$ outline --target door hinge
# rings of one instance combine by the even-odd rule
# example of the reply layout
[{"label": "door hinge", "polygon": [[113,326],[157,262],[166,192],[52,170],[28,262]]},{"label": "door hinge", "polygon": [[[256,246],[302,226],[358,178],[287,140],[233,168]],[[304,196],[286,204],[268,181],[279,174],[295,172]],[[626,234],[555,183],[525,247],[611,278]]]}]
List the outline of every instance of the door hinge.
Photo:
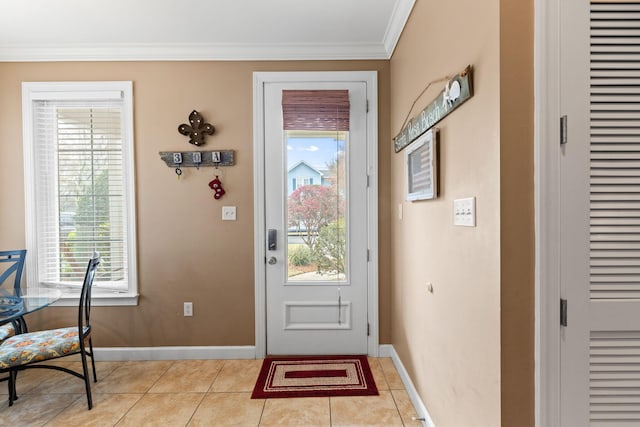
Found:
[{"label": "door hinge", "polygon": [[367,98],[366,103],[366,113],[370,112],[369,111],[369,101]]},{"label": "door hinge", "polygon": [[567,115],[563,115],[560,119],[560,144],[563,145],[567,144],[568,140],[567,129]]},{"label": "door hinge", "polygon": [[566,299],[560,299],[560,325],[566,327],[568,323],[567,320],[568,320],[567,307],[568,304]]},{"label": "door hinge", "polygon": [[370,186],[370,175],[367,175],[366,178],[366,187],[369,188]]},{"label": "door hinge", "polygon": [[367,258],[367,262],[371,261],[370,260],[370,251],[371,250],[367,249],[367,254],[366,252]]},{"label": "door hinge", "polygon": [[371,324],[367,323],[367,336],[370,336],[370,325]]}]

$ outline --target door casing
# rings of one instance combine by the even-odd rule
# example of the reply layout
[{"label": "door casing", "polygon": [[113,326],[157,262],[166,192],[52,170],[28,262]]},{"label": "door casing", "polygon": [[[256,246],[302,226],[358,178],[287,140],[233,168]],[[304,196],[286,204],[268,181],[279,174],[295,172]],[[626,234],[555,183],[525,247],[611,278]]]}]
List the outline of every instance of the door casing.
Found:
[{"label": "door casing", "polygon": [[369,356],[377,357],[379,350],[378,301],[378,162],[377,71],[346,71],[344,72],[255,72],[253,76],[253,110],[254,206],[254,274],[255,296],[255,348],[256,358],[266,357],[266,257],[264,237],[265,233],[265,190],[264,186],[265,160],[264,143],[265,139],[264,124],[264,84],[268,82],[308,82],[343,81],[366,82],[368,108],[367,123],[366,127],[368,188],[367,209],[367,235],[369,255],[367,270],[367,304],[369,331],[367,346]]},{"label": "door casing", "polygon": [[558,3],[552,0],[534,0],[534,100],[534,189],[536,254],[535,287],[535,426],[558,426],[560,422],[560,321],[559,311],[560,291],[560,189],[558,185],[560,172],[559,154],[560,110],[559,84],[560,20]]},{"label": "door casing", "polygon": [[[560,313],[559,306],[562,293],[562,200],[561,184],[562,180],[562,167],[560,137],[560,116],[564,114],[562,98],[562,62],[568,58],[561,58],[562,38],[569,35],[563,25],[562,13],[567,13],[562,2],[551,0],[534,0],[535,19],[534,50],[534,90],[535,94],[534,121],[534,163],[536,256],[535,287],[535,426],[562,426],[562,420],[572,408],[562,408],[562,353],[563,331],[560,325]],[[577,314],[575,299],[571,313]],[[578,136],[574,131],[574,145]]]}]

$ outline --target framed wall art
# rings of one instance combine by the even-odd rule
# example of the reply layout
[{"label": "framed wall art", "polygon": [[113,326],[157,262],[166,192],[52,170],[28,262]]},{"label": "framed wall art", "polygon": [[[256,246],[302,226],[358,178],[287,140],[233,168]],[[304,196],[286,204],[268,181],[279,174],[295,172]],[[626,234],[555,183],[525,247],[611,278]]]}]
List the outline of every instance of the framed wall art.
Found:
[{"label": "framed wall art", "polygon": [[437,160],[438,136],[438,128],[433,128],[426,132],[409,145],[405,151],[406,191],[406,200],[410,201],[427,200],[437,198],[438,176]]}]

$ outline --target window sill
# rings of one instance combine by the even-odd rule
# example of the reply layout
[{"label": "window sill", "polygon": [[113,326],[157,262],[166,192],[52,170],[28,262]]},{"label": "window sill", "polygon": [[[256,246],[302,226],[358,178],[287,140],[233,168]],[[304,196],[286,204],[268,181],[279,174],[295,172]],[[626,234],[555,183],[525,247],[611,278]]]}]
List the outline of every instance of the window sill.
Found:
[{"label": "window sill", "polygon": [[[112,293],[114,292],[107,293],[105,292],[101,293],[94,290],[92,294],[91,302],[92,306],[138,306],[138,294],[126,293]],[[59,300],[52,304],[52,306],[72,306],[77,307],[78,303],[78,294],[64,293]]]}]

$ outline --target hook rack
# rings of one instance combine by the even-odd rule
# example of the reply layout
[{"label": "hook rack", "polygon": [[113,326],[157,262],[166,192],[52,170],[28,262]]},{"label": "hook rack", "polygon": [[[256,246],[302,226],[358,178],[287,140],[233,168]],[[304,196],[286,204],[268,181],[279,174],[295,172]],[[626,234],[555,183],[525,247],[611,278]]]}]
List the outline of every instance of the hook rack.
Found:
[{"label": "hook rack", "polygon": [[161,159],[170,167],[174,168],[178,166],[181,168],[186,167],[206,167],[229,166],[234,166],[234,150],[221,150],[219,151],[191,151],[183,152],[179,151],[165,152],[159,152]]}]

